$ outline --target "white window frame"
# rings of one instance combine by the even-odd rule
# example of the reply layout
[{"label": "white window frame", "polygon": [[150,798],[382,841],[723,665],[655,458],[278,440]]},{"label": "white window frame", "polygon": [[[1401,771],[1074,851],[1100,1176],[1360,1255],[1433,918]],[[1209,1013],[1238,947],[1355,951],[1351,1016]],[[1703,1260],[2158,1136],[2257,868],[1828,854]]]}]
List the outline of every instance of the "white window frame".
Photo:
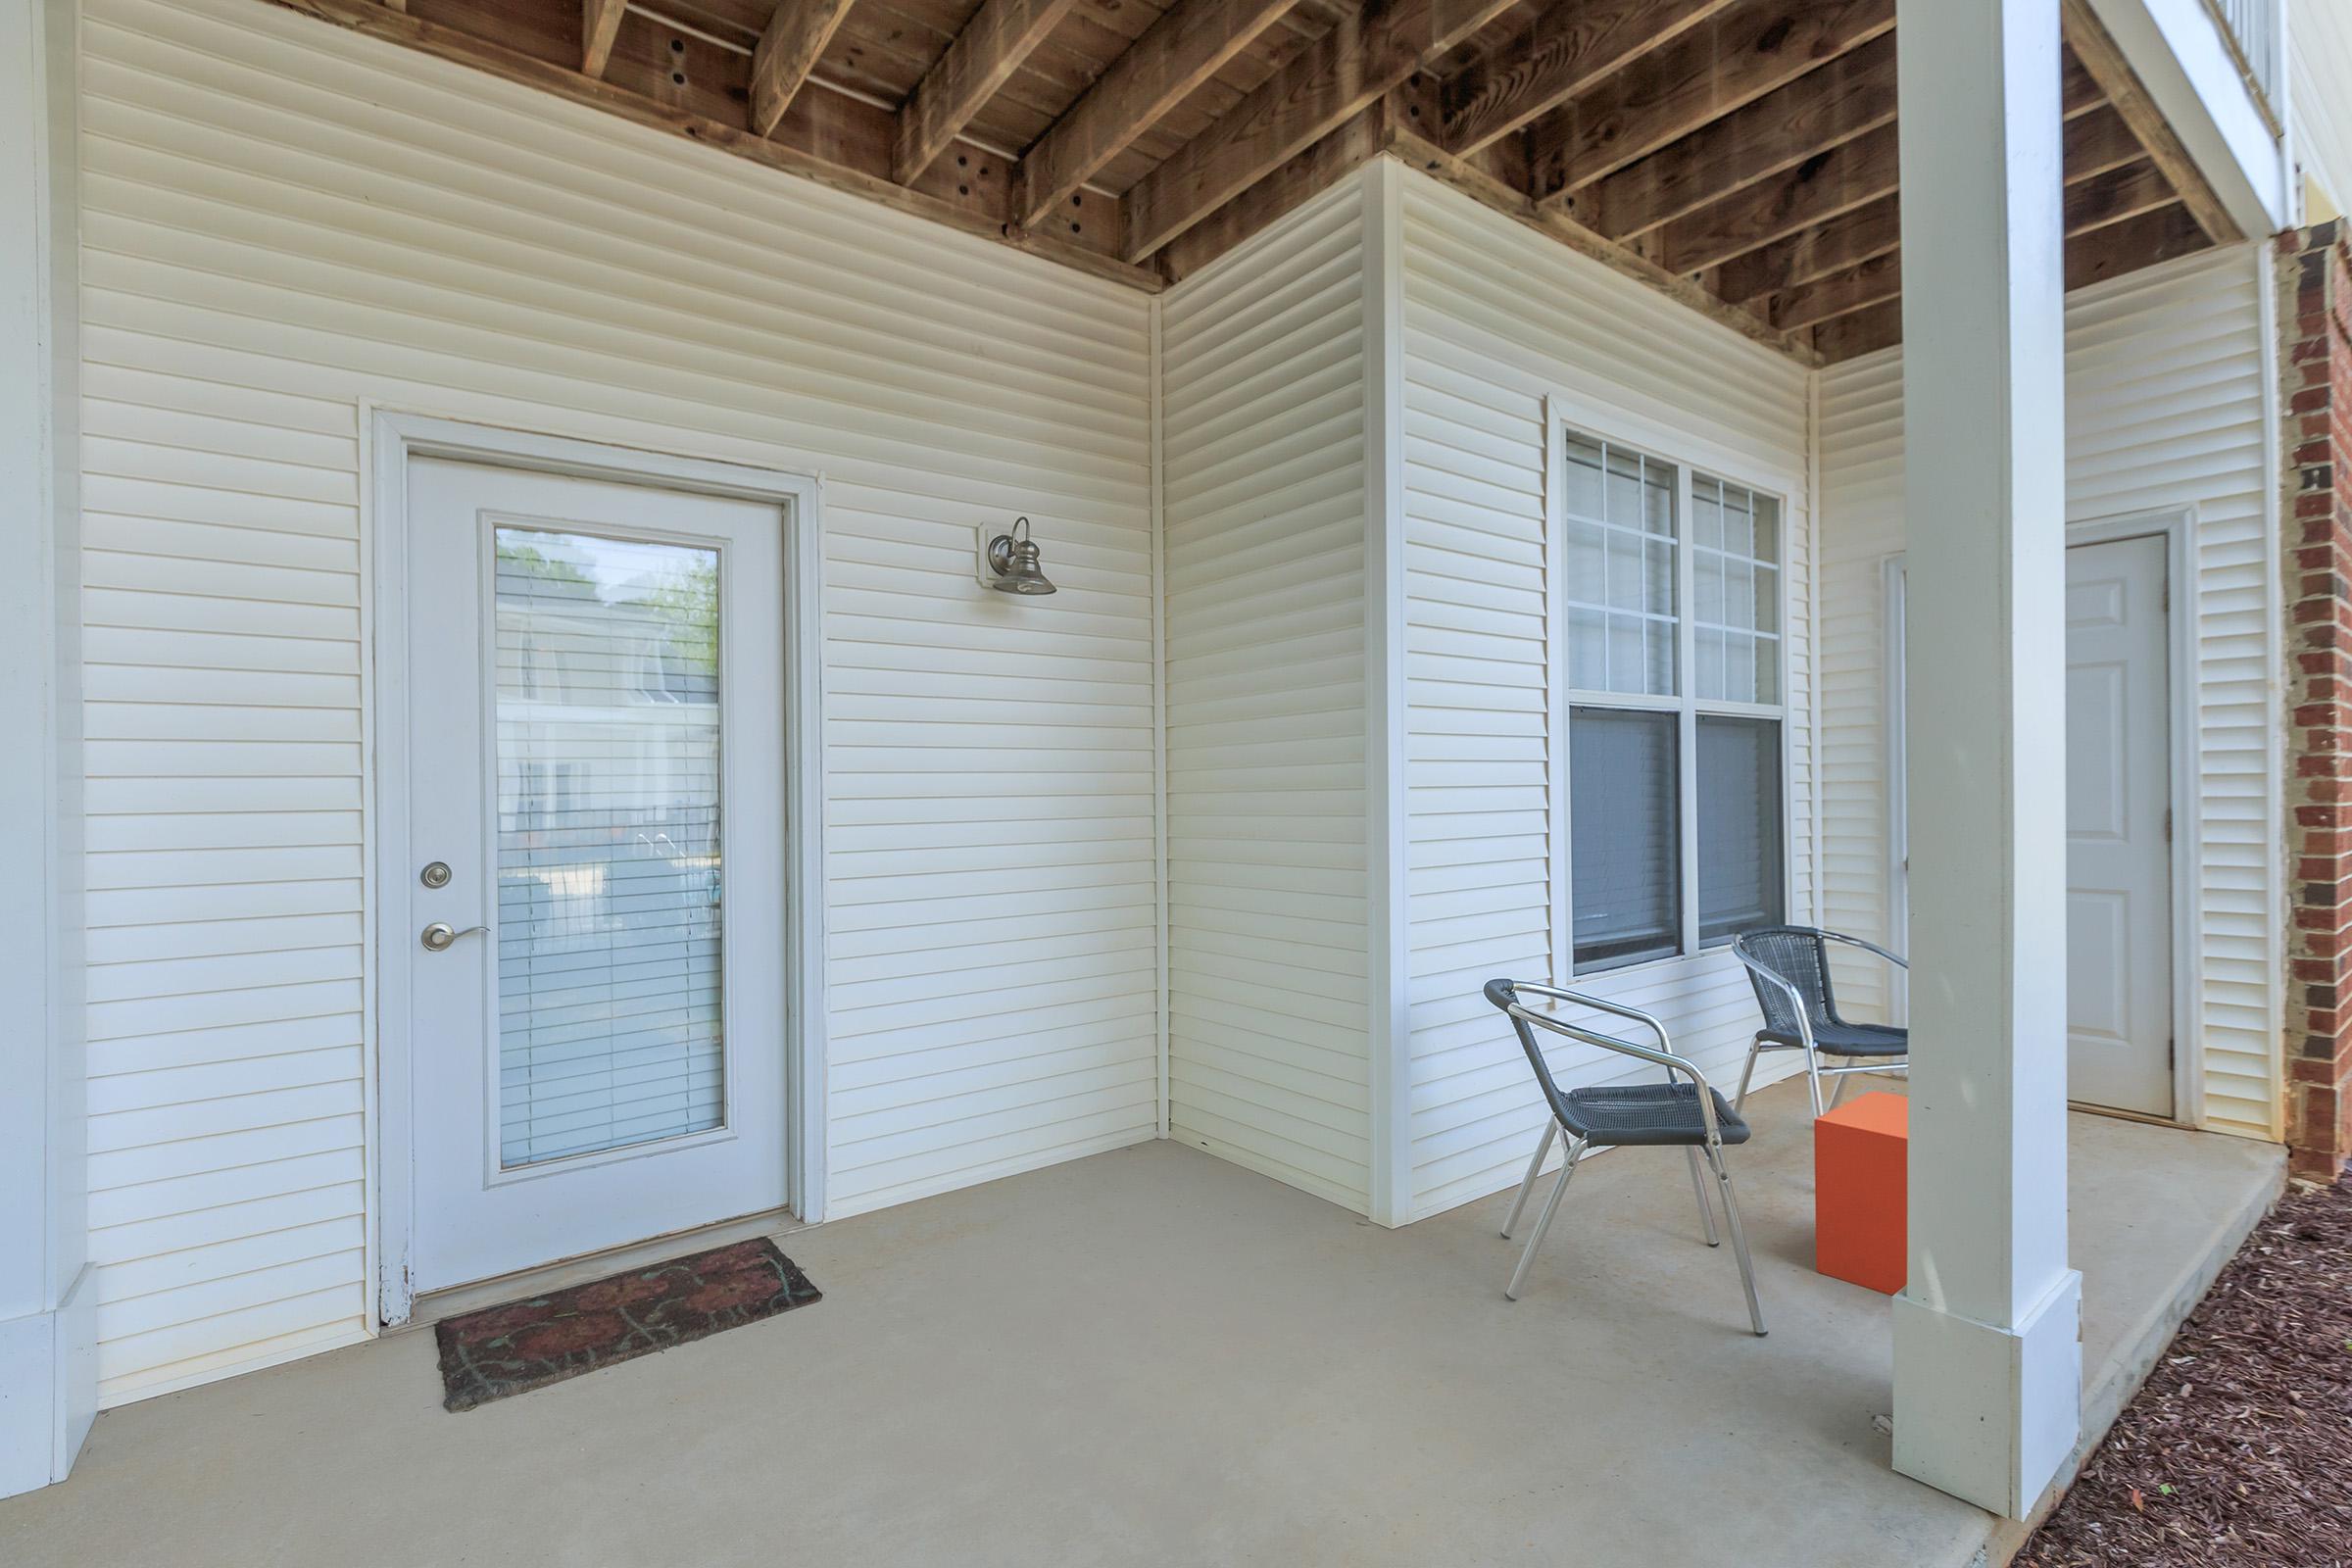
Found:
[{"label": "white window frame", "polygon": [[[1784,920],[1796,919],[1791,731],[1793,725],[1790,541],[1806,492],[1800,475],[1773,467],[1685,425],[1632,409],[1599,403],[1569,390],[1555,389],[1544,397],[1545,445],[1544,466],[1546,551],[1547,718],[1550,726],[1551,906],[1554,984],[1585,985],[1702,961],[1729,947],[1725,940],[1702,946],[1699,936],[1697,726],[1700,715],[1773,719],[1780,725],[1781,884]],[[1575,967],[1570,718],[1576,708],[1607,708],[1676,714],[1680,891],[1678,952],[1577,974]],[[1564,455],[1571,432],[1630,449],[1676,467],[1676,695],[1666,697],[1580,689],[1570,686]],[[1780,509],[1778,555],[1779,702],[1770,704],[1701,700],[1695,696],[1695,560],[1690,535],[1692,471],[1776,499]]]}]

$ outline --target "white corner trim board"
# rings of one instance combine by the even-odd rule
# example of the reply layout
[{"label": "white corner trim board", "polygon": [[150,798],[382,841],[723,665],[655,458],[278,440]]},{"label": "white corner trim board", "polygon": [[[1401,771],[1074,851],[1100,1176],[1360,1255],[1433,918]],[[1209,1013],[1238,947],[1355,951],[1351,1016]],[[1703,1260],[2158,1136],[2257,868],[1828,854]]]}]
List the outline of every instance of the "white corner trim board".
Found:
[{"label": "white corner trim board", "polygon": [[822,490],[818,478],[395,412],[366,409],[372,504],[362,530],[371,540],[372,703],[374,850],[370,858],[376,1069],[371,1106],[376,1189],[373,1289],[380,1323],[406,1322],[414,1297],[409,1246],[416,1221],[412,1063],[406,1006],[409,971],[416,959],[411,898],[419,847],[409,843],[408,762],[413,725],[430,722],[435,694],[413,692],[407,679],[408,479],[413,459],[434,457],[722,497],[778,503],[783,508],[786,673],[783,692],[788,764],[781,785],[788,831],[784,977],[790,1204],[803,1220],[816,1224],[825,1215],[826,1095],[822,662],[823,548]]},{"label": "white corner trim board", "polygon": [[0,511],[13,569],[0,576],[0,731],[10,738],[0,768],[0,817],[12,825],[0,855],[0,1497],[63,1479],[79,1449],[95,1408],[93,1290],[86,1265],[85,1105],[81,990],[81,817],[79,725],[78,379],[76,65],[74,7],[49,0],[0,0]]}]

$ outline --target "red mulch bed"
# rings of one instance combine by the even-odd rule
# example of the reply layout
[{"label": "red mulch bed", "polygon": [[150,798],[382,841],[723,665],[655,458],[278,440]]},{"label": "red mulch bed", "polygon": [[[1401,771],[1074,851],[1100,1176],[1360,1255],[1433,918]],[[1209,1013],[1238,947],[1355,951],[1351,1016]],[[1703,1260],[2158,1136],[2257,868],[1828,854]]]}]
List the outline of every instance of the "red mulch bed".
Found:
[{"label": "red mulch bed", "polygon": [[2054,1512],[2014,1559],[2019,1568],[2225,1568],[2229,1565],[2352,1566],[2352,1185],[2335,1187],[2288,1194],[2230,1262]]}]

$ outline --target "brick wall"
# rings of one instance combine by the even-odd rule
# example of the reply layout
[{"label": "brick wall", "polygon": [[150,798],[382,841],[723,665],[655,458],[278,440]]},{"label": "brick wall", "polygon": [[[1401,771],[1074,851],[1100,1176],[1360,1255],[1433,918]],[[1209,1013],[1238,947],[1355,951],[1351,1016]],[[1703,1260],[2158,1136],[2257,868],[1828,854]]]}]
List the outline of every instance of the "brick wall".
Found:
[{"label": "brick wall", "polygon": [[2287,502],[2289,636],[2288,808],[2295,908],[2288,941],[2287,1066],[2285,1120],[2294,1175],[2330,1180],[2352,1155],[2352,270],[2343,220],[2280,236]]}]

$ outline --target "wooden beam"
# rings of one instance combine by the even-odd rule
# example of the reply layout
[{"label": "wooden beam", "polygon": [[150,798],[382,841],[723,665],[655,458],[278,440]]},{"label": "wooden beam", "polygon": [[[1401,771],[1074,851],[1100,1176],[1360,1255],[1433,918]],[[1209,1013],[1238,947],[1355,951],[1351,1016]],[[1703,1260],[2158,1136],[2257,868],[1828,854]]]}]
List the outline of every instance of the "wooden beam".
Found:
[{"label": "wooden beam", "polygon": [[2225,245],[2242,237],[2242,232],[2086,0],[2063,0],[2062,15],[2067,42],[2166,178],[2180,194],[2183,204],[2212,242]]},{"label": "wooden beam", "polygon": [[1785,330],[1801,329],[1900,297],[1901,284],[1900,252],[1893,252],[1772,294],[1757,302],[1768,321]]},{"label": "wooden beam", "polygon": [[1610,237],[1629,239],[1804,162],[1831,147],[1895,122],[1896,108],[1893,38],[1879,37],[1565,199],[1563,209]]},{"label": "wooden beam", "polygon": [[763,137],[774,130],[851,8],[852,0],[780,0],[754,51],[750,83],[751,129]]},{"label": "wooden beam", "polygon": [[[1768,313],[1772,297],[1892,255],[1899,245],[1898,198],[1889,194],[1804,232],[1782,238],[1723,262],[1709,277],[1723,297]],[[2067,234],[2080,236],[2167,204],[2145,160],[2070,184],[2066,194]]]},{"label": "wooden beam", "polygon": [[1683,274],[1700,270],[1894,194],[1900,177],[1896,127],[1890,123],[1815,156],[1783,177],[1753,185],[1657,229],[1651,249],[1662,264]]},{"label": "wooden beam", "polygon": [[921,79],[900,112],[892,171],[900,183],[910,184],[923,173],[1036,47],[1052,32],[1077,0],[984,0],[982,7]]},{"label": "wooden beam", "polygon": [[1412,167],[1420,169],[1507,217],[1674,299],[1742,336],[1810,366],[1815,361],[1809,347],[1790,335],[1775,329],[1752,313],[1734,307],[1690,279],[1663,269],[1625,246],[1592,232],[1558,211],[1545,208],[1438,145],[1406,130],[1391,129],[1388,149]]},{"label": "wooden beam", "polygon": [[1812,344],[1823,364],[1837,364],[1900,342],[1903,317],[1898,299],[1823,321],[1812,330]]},{"label": "wooden beam", "polygon": [[2066,234],[2073,237],[2169,206],[2180,198],[2151,160],[2144,159],[2067,185],[2064,200]]},{"label": "wooden beam", "polygon": [[1161,275],[1172,284],[1209,265],[1385,151],[1391,122],[1387,98],[1367,106],[1344,125],[1299,154],[1251,188],[1244,198],[1229,203],[1161,249],[1157,255]]},{"label": "wooden beam", "polygon": [[1037,224],[1145,130],[1188,97],[1295,4],[1298,0],[1179,0],[1116,59],[1022,159],[1022,187],[1015,206],[1016,221],[1025,226]]},{"label": "wooden beam", "polygon": [[1724,11],[1734,0],[1556,0],[1534,24],[1527,50],[1503,60],[1482,61],[1447,86],[1442,142],[1455,156],[1470,156],[1580,93],[1587,92],[1640,54],[1662,47]]},{"label": "wooden beam", "polygon": [[2062,49],[2062,112],[2065,118],[2072,119],[2105,103],[2105,92],[2082,67],[2080,59],[2069,46]]},{"label": "wooden beam", "polygon": [[1741,4],[1537,122],[1529,131],[1539,197],[1561,201],[1570,194],[1660,149],[1893,28],[1895,0],[1742,0]]},{"label": "wooden beam", "polygon": [[[473,31],[393,11],[378,0],[274,0],[286,9],[469,67],[791,174],[1138,289],[1154,293],[1163,286],[1156,272],[1124,265],[1110,256],[1063,238],[1021,234],[1006,223],[1002,180],[988,203],[979,184],[968,202],[897,184],[887,177],[889,112],[824,88],[809,92],[786,119],[774,138],[754,134],[742,124],[667,104],[612,80],[589,77],[573,69],[568,35],[561,61]],[[730,81],[727,92],[705,89],[706,99],[718,104],[741,103],[741,86]],[[607,74],[620,76],[624,64],[617,50]],[[711,46],[713,60],[743,59]],[[951,193],[957,181],[942,176],[938,188]],[[1116,229],[1115,213],[1108,216],[1106,245]]]},{"label": "wooden beam", "polygon": [[1119,254],[1131,262],[1144,259],[1341,125],[1411,75],[1425,60],[1458,46],[1517,2],[1513,0],[1371,0],[1283,66],[1225,115],[1145,176],[1126,196],[1126,237]]},{"label": "wooden beam", "polygon": [[582,0],[582,74],[592,77],[601,76],[605,72],[620,23],[626,11],[626,0]]},{"label": "wooden beam", "polygon": [[2066,246],[2066,288],[2071,291],[2206,249],[2211,243],[2203,225],[2183,203],[2177,203],[2098,229]]},{"label": "wooden beam", "polygon": [[1900,241],[1898,198],[1891,194],[1847,213],[1817,227],[1776,241],[1726,261],[1711,276],[1715,291],[1728,301],[1744,302],[1806,282],[1897,251]]},{"label": "wooden beam", "polygon": [[2144,159],[2147,154],[2119,112],[2111,106],[2103,104],[2082,116],[2066,122],[2062,138],[2064,177],[2068,183],[2075,183]]}]

